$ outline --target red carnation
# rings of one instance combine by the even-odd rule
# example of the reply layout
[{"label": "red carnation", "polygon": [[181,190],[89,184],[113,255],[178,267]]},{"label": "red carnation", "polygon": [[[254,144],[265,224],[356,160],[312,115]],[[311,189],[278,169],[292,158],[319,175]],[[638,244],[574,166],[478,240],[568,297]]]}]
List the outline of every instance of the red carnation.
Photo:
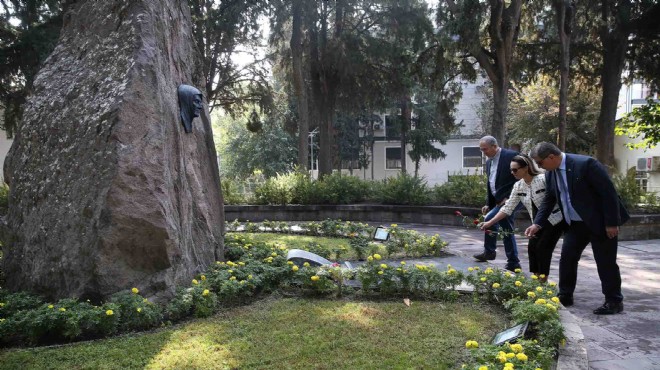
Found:
[{"label": "red carnation", "polygon": [[455,210],[455,215],[460,217],[461,215],[462,217],[462,213],[461,212],[457,210],[456,212]]},{"label": "red carnation", "polygon": [[489,235],[492,233],[492,230],[485,230],[485,233]]},{"label": "red carnation", "polygon": [[473,222],[474,225],[477,225],[481,222],[477,219],[475,219]]}]

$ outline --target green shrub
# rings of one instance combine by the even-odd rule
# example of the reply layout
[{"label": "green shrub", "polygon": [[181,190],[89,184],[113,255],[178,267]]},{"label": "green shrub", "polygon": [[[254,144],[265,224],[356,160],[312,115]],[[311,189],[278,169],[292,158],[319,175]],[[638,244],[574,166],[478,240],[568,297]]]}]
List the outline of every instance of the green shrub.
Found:
[{"label": "green shrub", "polygon": [[121,318],[120,323],[119,330],[123,332],[145,330],[156,326],[160,324],[162,320],[162,313],[160,307],[149,301],[138,294],[136,288],[135,293],[127,291],[120,292],[115,294],[111,297],[111,302],[115,303],[118,307],[118,312]]},{"label": "green shrub", "polygon": [[262,204],[283,205],[290,204],[293,197],[292,192],[292,184],[289,180],[289,175],[280,175],[268,179],[262,184],[257,186],[255,190],[255,200],[257,204]]},{"label": "green shrub", "polygon": [[627,209],[637,209],[644,193],[637,182],[636,177],[636,169],[632,167],[623,175],[615,174],[612,179],[615,187],[623,203]]},{"label": "green shrub", "polygon": [[247,203],[244,195],[239,190],[239,186],[234,180],[227,178],[221,180],[221,186],[224,204],[231,205],[239,204],[243,204]]},{"label": "green shrub", "polygon": [[448,182],[441,185],[437,185],[433,188],[434,202],[438,204],[449,205],[456,205],[474,207],[480,207],[484,205],[486,201],[487,191],[486,187],[487,179],[485,175],[477,172],[473,174],[468,173],[464,175],[462,174],[449,176]]},{"label": "green shrub", "polygon": [[8,206],[9,187],[6,183],[2,183],[1,185],[0,183],[0,216],[7,214]]},{"label": "green shrub", "polygon": [[345,204],[362,202],[365,198],[369,188],[368,183],[354,176],[341,175],[337,172],[324,177],[316,183],[317,188],[316,192],[319,203],[336,204]]},{"label": "green shrub", "polygon": [[430,200],[430,191],[424,178],[416,177],[405,174],[400,174],[395,177],[390,177],[382,181],[380,186],[374,186],[375,197],[380,203],[387,204],[416,205],[421,205],[428,204]]}]

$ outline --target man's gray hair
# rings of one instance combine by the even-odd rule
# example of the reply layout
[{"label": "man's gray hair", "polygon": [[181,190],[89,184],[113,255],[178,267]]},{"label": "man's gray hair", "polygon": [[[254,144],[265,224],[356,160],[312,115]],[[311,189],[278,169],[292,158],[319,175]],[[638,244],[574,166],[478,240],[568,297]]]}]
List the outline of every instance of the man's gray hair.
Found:
[{"label": "man's gray hair", "polygon": [[530,156],[534,158],[545,159],[551,154],[558,156],[562,153],[560,149],[552,143],[546,142],[540,142],[530,151]]},{"label": "man's gray hair", "polygon": [[496,146],[498,145],[497,140],[495,137],[491,136],[485,136],[480,139],[480,143],[482,142],[492,146]]}]

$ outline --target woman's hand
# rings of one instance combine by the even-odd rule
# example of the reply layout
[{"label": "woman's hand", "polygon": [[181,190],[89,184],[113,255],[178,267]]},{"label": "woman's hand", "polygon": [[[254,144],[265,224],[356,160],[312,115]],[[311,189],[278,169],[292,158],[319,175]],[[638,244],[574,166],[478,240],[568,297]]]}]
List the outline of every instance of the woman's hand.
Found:
[{"label": "woman's hand", "polygon": [[483,222],[478,225],[478,226],[481,230],[485,230],[493,226],[492,220],[487,222]]}]

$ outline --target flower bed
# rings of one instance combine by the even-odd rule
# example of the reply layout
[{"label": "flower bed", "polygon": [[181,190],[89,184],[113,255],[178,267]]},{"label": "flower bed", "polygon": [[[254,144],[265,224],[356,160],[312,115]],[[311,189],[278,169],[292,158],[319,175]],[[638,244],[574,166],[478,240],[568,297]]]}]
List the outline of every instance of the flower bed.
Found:
[{"label": "flower bed", "polygon": [[[382,297],[396,296],[419,299],[452,300],[458,297],[455,287],[464,281],[474,286],[474,299],[500,302],[511,311],[514,322],[530,321],[534,340],[520,342],[524,350],[516,351],[518,347],[481,345],[471,340],[467,345],[472,356],[468,367],[500,368],[510,362],[518,368],[548,368],[559,342],[563,340],[562,328],[558,318],[555,286],[542,284],[538,279],[524,277],[521,272],[514,274],[491,269],[470,268],[467,275],[449,266],[445,270],[422,264],[409,265],[404,261],[394,265],[386,263],[379,253],[368,253],[365,263],[356,269],[349,269],[336,265],[316,267],[305,264],[298,266],[286,260],[287,246],[255,242],[244,235],[236,234],[226,239],[226,261],[218,261],[205,272],[192,279],[191,285],[180,289],[172,301],[163,306],[152,303],[140,295],[138,289],[117,293],[108,302],[96,306],[88,302],[66,299],[51,303],[23,293],[9,293],[0,289],[0,342],[4,345],[28,344],[32,345],[103,337],[117,333],[143,330],[190,317],[208,317],[223,307],[245,303],[253,296],[280,290],[299,295]],[[362,234],[371,235],[371,230],[365,226],[335,221],[309,225],[303,230],[353,239]],[[393,225],[394,232],[393,243],[404,246],[396,252],[416,254],[416,249],[404,248],[410,232]],[[350,278],[358,279],[363,289],[350,288],[344,283]],[[257,231],[267,230],[262,225],[245,225],[244,230]],[[413,244],[431,246],[432,236],[427,241],[412,239]],[[274,225],[283,232],[290,232],[290,226]],[[435,243],[443,245],[436,236]]]}]

